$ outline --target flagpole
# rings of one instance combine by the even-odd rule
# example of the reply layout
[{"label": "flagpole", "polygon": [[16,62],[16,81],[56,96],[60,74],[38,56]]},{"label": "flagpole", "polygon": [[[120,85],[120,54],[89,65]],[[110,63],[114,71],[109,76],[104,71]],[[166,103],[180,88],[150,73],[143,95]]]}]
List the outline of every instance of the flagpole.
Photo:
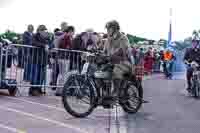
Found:
[{"label": "flagpole", "polygon": [[172,8],[170,8],[169,13],[169,28],[168,37],[167,48],[170,47],[172,39]]},{"label": "flagpole", "polygon": [[172,20],[172,8],[170,8],[170,14],[169,12],[170,18],[170,23]]}]

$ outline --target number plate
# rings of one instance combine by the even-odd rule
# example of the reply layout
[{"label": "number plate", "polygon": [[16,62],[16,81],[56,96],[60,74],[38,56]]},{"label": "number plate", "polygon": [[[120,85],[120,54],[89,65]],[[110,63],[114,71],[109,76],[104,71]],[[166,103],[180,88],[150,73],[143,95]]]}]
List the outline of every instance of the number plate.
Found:
[{"label": "number plate", "polygon": [[89,64],[90,63],[85,63],[83,67],[83,69],[81,73],[82,74],[86,74],[88,72]]}]

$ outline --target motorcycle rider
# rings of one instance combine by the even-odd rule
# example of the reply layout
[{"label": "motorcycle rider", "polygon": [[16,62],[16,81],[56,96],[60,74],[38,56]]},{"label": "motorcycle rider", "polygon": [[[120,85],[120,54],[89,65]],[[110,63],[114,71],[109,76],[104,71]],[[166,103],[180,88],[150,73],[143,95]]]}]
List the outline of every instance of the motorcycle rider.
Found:
[{"label": "motorcycle rider", "polygon": [[[200,64],[200,53],[199,44],[200,40],[194,39],[192,41],[192,48],[189,48],[186,52],[184,57],[184,61],[187,65],[187,63],[191,63],[193,61],[198,62],[196,63]],[[187,90],[190,94],[191,90],[191,80],[193,72],[193,68],[188,66],[187,69],[186,77],[187,79]]]},{"label": "motorcycle rider", "polygon": [[109,21],[106,25],[107,33],[108,37],[105,43],[104,50],[107,56],[111,57],[111,62],[114,64],[113,75],[112,75],[114,83],[114,95],[119,94],[118,91],[121,84],[121,82],[124,78],[124,75],[127,73],[131,73],[132,71],[132,67],[127,55],[128,48],[129,44],[128,38],[123,34],[120,31],[120,26],[118,22],[114,20],[113,21]]},{"label": "motorcycle rider", "polygon": [[167,78],[171,78],[172,76],[172,71],[174,60],[176,59],[174,54],[173,53],[170,49],[168,49],[164,52],[163,57],[163,66],[164,72]]}]

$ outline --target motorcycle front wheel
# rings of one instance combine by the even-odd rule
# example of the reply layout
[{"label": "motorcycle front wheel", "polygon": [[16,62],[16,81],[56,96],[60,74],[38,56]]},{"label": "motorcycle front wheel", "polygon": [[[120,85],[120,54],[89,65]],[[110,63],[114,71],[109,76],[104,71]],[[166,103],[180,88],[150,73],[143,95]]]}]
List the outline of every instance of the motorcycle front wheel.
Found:
[{"label": "motorcycle front wheel", "polygon": [[94,109],[94,103],[95,99],[94,95],[94,91],[93,91],[91,86],[86,82],[84,77],[80,75],[71,75],[66,82],[63,89],[62,101],[65,109],[68,113],[75,117],[82,118],[86,117],[91,114]]},{"label": "motorcycle front wheel", "polygon": [[199,97],[199,88],[198,81],[197,80],[193,80],[193,85],[192,89],[193,95],[196,99],[197,98]]}]

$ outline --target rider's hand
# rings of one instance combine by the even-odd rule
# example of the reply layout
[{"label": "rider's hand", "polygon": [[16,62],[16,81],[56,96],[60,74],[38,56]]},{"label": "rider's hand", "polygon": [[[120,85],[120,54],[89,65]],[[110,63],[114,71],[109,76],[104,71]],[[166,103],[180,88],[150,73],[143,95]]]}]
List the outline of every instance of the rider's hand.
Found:
[{"label": "rider's hand", "polygon": [[191,64],[186,60],[184,60],[184,63],[188,65]]}]

